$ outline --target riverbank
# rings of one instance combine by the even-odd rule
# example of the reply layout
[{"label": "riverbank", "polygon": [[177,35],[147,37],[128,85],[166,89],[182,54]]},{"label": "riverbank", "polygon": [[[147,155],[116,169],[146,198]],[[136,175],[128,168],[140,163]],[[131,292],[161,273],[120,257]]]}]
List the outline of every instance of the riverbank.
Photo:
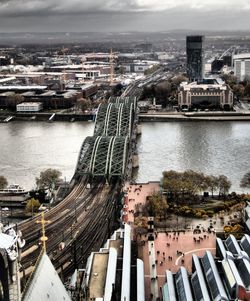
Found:
[{"label": "riverbank", "polygon": [[13,116],[14,117],[8,121],[14,120],[23,121],[21,120],[28,121],[72,121],[70,122],[77,121],[90,121],[94,120],[95,115],[91,114],[80,114],[70,113],[50,112],[33,112],[29,113],[11,112],[1,112],[0,115],[0,122],[8,122],[6,119]]},{"label": "riverbank", "polygon": [[[250,112],[224,112],[219,111],[211,112],[160,112],[150,111],[146,113],[139,113],[138,116],[140,122],[158,122],[185,121],[183,122],[192,121],[250,121]],[[34,112],[30,113],[10,112],[0,112],[0,122],[10,122],[11,120],[26,121],[72,121],[70,122],[79,121],[92,121],[95,119],[95,115],[91,114],[77,114],[73,113],[51,112]],[[5,120],[9,117],[14,117],[7,120]]]},{"label": "riverbank", "polygon": [[185,121],[183,122],[192,121],[250,121],[250,112],[222,112],[218,111],[214,112],[155,112],[151,111],[147,113],[139,113],[138,116],[140,122],[149,122],[160,121],[164,122],[177,121]]}]

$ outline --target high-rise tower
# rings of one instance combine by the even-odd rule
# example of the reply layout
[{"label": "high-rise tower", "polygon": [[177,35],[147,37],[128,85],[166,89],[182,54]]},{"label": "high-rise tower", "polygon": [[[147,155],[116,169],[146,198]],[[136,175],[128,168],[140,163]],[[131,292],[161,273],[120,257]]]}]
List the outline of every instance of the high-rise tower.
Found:
[{"label": "high-rise tower", "polygon": [[204,70],[203,63],[203,44],[204,38],[205,37],[201,36],[196,35],[198,36],[187,36],[186,39],[186,44],[187,64],[187,75],[189,79],[189,81],[201,81],[203,78],[203,68]]}]

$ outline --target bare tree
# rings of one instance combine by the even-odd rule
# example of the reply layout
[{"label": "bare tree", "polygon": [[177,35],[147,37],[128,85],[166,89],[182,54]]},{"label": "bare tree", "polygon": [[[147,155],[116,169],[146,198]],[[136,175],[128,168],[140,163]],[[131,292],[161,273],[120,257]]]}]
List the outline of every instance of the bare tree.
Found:
[{"label": "bare tree", "polygon": [[0,189],[3,189],[7,187],[8,183],[7,179],[3,176],[0,176]]},{"label": "bare tree", "polygon": [[243,177],[241,180],[240,185],[240,187],[245,188],[250,188],[250,172],[247,172]]}]

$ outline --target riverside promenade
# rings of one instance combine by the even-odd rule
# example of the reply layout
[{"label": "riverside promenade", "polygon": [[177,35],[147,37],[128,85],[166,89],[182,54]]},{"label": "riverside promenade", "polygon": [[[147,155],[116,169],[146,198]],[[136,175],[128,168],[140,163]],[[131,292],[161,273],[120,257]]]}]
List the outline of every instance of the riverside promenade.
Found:
[{"label": "riverside promenade", "polygon": [[218,111],[212,112],[214,111],[208,112],[162,112],[150,111],[146,113],[138,113],[139,121],[143,122],[163,121],[250,121],[250,112],[246,111],[247,112],[230,112]]}]

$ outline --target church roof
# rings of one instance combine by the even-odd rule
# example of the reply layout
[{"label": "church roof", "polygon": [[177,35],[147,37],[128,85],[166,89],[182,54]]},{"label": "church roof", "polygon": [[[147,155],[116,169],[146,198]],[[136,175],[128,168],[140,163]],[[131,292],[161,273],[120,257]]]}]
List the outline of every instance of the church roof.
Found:
[{"label": "church roof", "polygon": [[24,292],[22,297],[22,301],[44,301],[48,300],[59,301],[70,301],[71,299],[66,290],[48,256],[44,251],[38,260],[34,270]]}]

